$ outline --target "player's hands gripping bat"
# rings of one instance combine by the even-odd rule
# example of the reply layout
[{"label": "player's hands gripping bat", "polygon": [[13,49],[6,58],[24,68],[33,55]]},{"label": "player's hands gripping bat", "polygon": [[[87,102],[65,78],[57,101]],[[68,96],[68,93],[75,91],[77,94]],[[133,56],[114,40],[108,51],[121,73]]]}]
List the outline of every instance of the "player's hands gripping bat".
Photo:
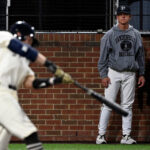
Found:
[{"label": "player's hands gripping bat", "polygon": [[71,76],[67,73],[65,73],[62,69],[61,70],[58,66],[54,75],[55,75],[55,76],[60,78],[61,76],[62,80],[62,83],[74,83],[74,81]]},{"label": "player's hands gripping bat", "polygon": [[48,60],[46,60],[45,65],[48,69],[49,71],[53,73],[56,77],[61,78],[62,78],[63,81],[61,82],[66,83],[72,83],[73,80],[72,79],[70,75],[66,73],[58,66],[57,66],[52,62]]},{"label": "player's hands gripping bat", "polygon": [[[52,72],[56,77],[60,77],[60,78],[62,77],[62,78],[70,78],[71,81],[71,76],[63,71],[59,66],[56,65],[55,63],[51,62],[52,61],[46,60],[44,65],[48,68],[49,71]],[[67,77],[67,76],[69,76]],[[70,76],[70,77],[69,77]]]}]

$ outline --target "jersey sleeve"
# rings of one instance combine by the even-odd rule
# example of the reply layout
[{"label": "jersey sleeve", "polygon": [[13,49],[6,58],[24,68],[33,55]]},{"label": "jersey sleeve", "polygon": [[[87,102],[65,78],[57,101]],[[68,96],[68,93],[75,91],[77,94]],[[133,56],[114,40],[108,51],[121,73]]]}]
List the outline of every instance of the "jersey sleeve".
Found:
[{"label": "jersey sleeve", "polygon": [[140,76],[145,74],[145,56],[144,47],[142,41],[141,36],[138,32],[137,34],[136,38],[137,36],[136,50],[136,58],[138,62],[139,68],[139,74]]},{"label": "jersey sleeve", "polygon": [[108,58],[109,52],[108,54],[109,48],[109,37],[104,35],[105,36],[101,39],[100,46],[100,55],[98,63],[98,70],[101,78],[103,78],[107,77],[108,71]]},{"label": "jersey sleeve", "polygon": [[0,47],[7,47],[12,39],[14,38],[12,34],[8,32],[4,31],[0,31]]},{"label": "jersey sleeve", "polygon": [[15,38],[14,37],[10,32],[5,31],[1,31],[0,34],[0,45],[1,49],[3,47],[7,48],[13,52],[23,57],[24,57],[29,60],[33,62],[37,59],[38,55],[38,51],[34,48],[26,44],[25,44],[17,39]]}]

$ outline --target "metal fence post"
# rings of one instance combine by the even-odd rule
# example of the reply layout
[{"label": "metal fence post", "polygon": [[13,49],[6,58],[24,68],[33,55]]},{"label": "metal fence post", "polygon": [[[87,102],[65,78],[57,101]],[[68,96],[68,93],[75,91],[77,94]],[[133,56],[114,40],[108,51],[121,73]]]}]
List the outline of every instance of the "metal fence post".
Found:
[{"label": "metal fence post", "polygon": [[8,30],[9,26],[9,8],[11,5],[11,0],[7,0],[6,11],[6,30]]}]

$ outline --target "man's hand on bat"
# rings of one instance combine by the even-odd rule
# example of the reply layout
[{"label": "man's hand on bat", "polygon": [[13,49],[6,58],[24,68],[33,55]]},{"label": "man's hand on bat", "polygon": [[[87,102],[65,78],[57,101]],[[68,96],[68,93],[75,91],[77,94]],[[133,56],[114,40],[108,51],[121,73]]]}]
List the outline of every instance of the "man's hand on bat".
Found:
[{"label": "man's hand on bat", "polygon": [[57,69],[55,73],[55,76],[61,78],[62,78],[62,83],[74,83],[74,81],[71,76],[67,73],[65,73],[62,69],[61,70],[58,66]]},{"label": "man's hand on bat", "polygon": [[64,73],[63,77],[62,78],[62,83],[74,83],[74,81],[71,76],[67,73]]}]

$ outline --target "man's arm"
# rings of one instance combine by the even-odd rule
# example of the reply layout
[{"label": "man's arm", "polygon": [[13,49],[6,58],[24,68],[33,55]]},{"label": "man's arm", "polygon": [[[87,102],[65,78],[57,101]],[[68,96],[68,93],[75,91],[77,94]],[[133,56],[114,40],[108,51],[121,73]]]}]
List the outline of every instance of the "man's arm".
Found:
[{"label": "man's arm", "polygon": [[7,47],[13,52],[18,54],[23,57],[24,57],[33,62],[36,62],[40,64],[45,66],[46,67],[53,73],[55,73],[57,69],[57,66],[52,62],[48,60],[47,59],[45,56],[38,52],[39,51],[34,48],[28,45],[21,42],[17,39],[11,39]]},{"label": "man's arm", "polygon": [[102,38],[100,45],[100,55],[98,63],[98,70],[100,74],[100,77],[103,78],[107,77],[108,69],[108,38]]},{"label": "man's arm", "polygon": [[137,48],[136,46],[137,50],[136,57],[139,67],[139,73],[138,82],[138,86],[139,88],[144,86],[145,82],[145,76],[144,78],[145,72],[145,57],[144,48],[142,42],[141,36],[140,33],[137,33],[137,43],[139,44],[136,44]]},{"label": "man's arm", "polygon": [[65,73],[62,69],[57,66],[52,62],[50,61],[36,49],[26,44],[25,44],[17,39],[15,39],[11,33],[5,31],[1,31],[0,34],[0,46],[1,48],[6,47],[11,51],[33,62],[39,63],[40,64],[48,68],[48,70],[52,72],[56,77],[61,77],[66,80],[68,80],[64,82],[72,82],[72,80],[69,74]]},{"label": "man's arm", "polygon": [[35,78],[35,76],[27,76],[24,82],[24,86],[27,88],[36,88],[34,89],[45,88],[56,84],[65,83],[74,83],[74,81],[69,74],[65,73],[64,72],[64,76],[60,77],[56,76],[48,78]]},{"label": "man's arm", "polygon": [[138,54],[137,55],[137,59],[139,66],[139,76],[143,76],[145,73],[145,62],[144,49],[143,47],[139,47]]},{"label": "man's arm", "polygon": [[139,67],[139,76],[143,76],[145,73],[145,56],[144,49],[141,36],[139,32],[136,31],[135,33],[136,37],[136,53],[135,58],[138,63]]},{"label": "man's arm", "polygon": [[7,47],[9,48],[7,49],[9,49],[13,52],[18,54],[23,57],[25,57],[29,60],[33,62],[36,61],[36,60],[38,56],[38,51],[34,48],[26,44],[25,44],[17,39],[13,38],[15,39],[11,39]]},{"label": "man's arm", "polygon": [[35,76],[27,76],[24,82],[24,86],[27,88],[33,88],[37,89],[41,88],[45,88],[56,84],[63,83],[63,79],[59,77],[44,78],[35,78]]}]

